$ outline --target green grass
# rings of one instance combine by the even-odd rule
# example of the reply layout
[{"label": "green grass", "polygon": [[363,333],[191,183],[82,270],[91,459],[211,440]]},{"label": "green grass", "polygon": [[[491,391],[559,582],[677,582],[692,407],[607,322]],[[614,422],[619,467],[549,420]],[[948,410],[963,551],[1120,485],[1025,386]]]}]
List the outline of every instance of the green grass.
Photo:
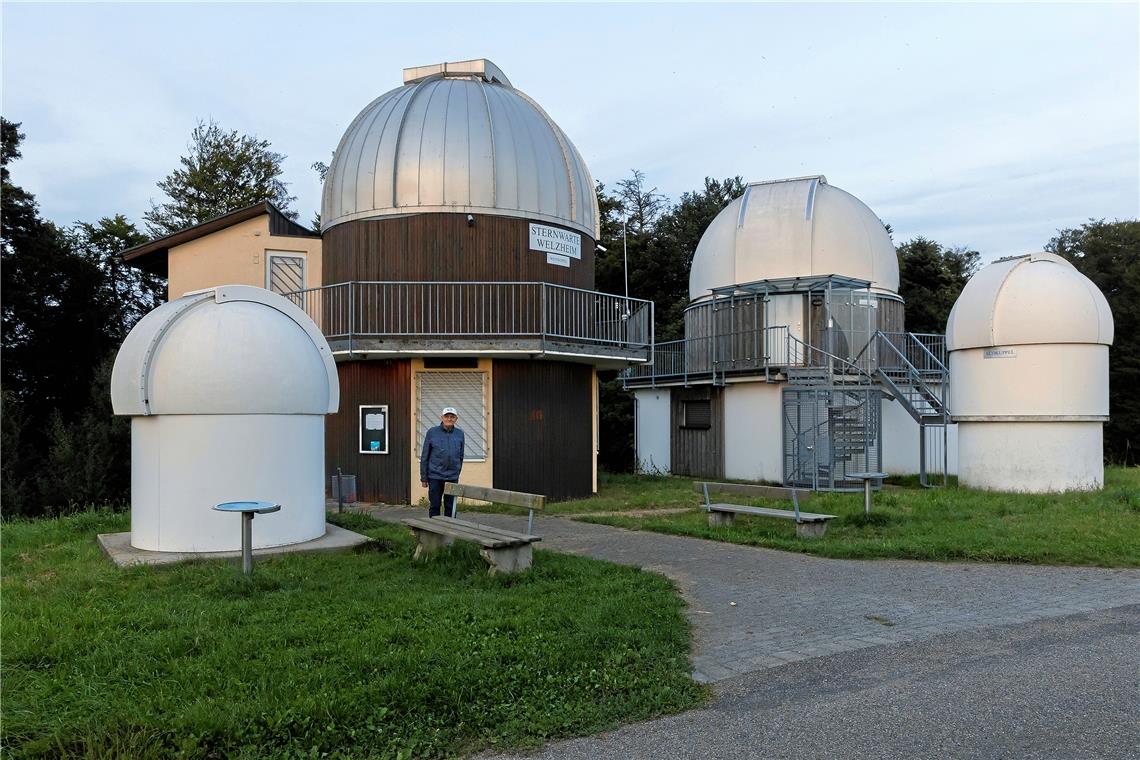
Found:
[{"label": "green grass", "polygon": [[458,544],[425,564],[412,564],[413,543],[406,530],[357,515],[341,515],[336,522],[378,539],[361,551],[319,555],[284,555],[257,561],[253,583],[246,583],[235,564],[214,561],[157,568],[116,569],[98,550],[95,534],[129,529],[127,515],[88,513],[57,519],[9,522],[3,525],[3,731],[3,754],[15,757],[443,757],[484,749],[534,746],[552,738],[585,734],[700,704],[708,692],[688,678],[689,629],[675,587],[661,576],[577,557],[537,551],[532,571],[515,577],[489,577],[474,547]]},{"label": "green grass", "polygon": [[[823,539],[797,539],[792,521],[738,515],[733,527],[709,528],[706,513],[696,508],[685,513],[638,516],[596,516],[582,510],[582,520],[628,528],[809,553],[836,558],[897,558],[1133,567],[1140,566],[1140,468],[1106,468],[1106,487],[1102,492],[1032,495],[986,492],[954,487],[943,489],[889,489],[876,494],[870,519],[863,516],[863,494],[819,493],[800,508],[810,511],[836,515]],[[670,483],[673,506],[701,503],[691,489],[691,481],[681,481],[690,488],[689,495]],[[788,501],[761,499],[751,500],[723,495],[718,500],[789,509]],[[660,494],[665,486],[653,482],[650,488]]]},{"label": "green grass", "polygon": [[[594,498],[552,504],[545,511],[601,524],[816,554],[836,558],[903,558],[944,561],[953,560],[1132,567],[1140,566],[1140,468],[1109,467],[1105,470],[1106,486],[1102,492],[1036,495],[984,492],[957,487],[955,478],[947,489],[921,489],[915,477],[897,479],[905,487],[876,492],[871,519],[864,518],[862,493],[820,493],[801,506],[806,510],[836,515],[822,540],[797,539],[792,521],[738,515],[734,527],[709,528],[701,495],[693,490],[691,478],[664,476],[604,475]],[[787,500],[744,498],[718,493],[715,500],[789,509]],[[667,509],[689,509],[681,514],[660,513]],[[638,512],[631,515],[603,515],[599,512]]]}]

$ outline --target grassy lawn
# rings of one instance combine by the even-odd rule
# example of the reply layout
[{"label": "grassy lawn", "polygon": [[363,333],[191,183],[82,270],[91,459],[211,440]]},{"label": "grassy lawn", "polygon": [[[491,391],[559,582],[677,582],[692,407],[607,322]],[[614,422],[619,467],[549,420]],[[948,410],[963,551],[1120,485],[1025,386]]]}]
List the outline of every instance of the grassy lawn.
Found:
[{"label": "grassy lawn", "polygon": [[[983,492],[952,486],[945,489],[901,488],[876,493],[872,519],[864,520],[862,494],[816,494],[802,509],[836,515],[823,540],[797,539],[792,521],[738,515],[731,528],[710,528],[690,478],[607,475],[596,498],[554,504],[546,511],[626,528],[697,537],[844,558],[907,558],[929,560],[959,560],[1105,566],[1140,566],[1140,468],[1106,467],[1106,487],[1102,492],[1053,495],[1025,495]],[[716,500],[789,509],[788,501],[744,498],[721,494]],[[669,514],[659,510],[689,508],[685,513]],[[632,512],[637,514],[600,515],[596,512]]]},{"label": "grassy lawn", "polygon": [[160,568],[117,569],[101,555],[95,533],[128,530],[126,514],[86,513],[62,519],[4,523],[2,559],[3,755],[17,757],[441,757],[485,749],[535,746],[551,738],[590,733],[698,705],[708,692],[688,679],[689,629],[675,587],[660,576],[578,557],[538,551],[531,572],[511,578],[490,578],[474,547],[459,544],[424,565],[411,563],[413,543],[406,530],[357,515],[338,516],[336,522],[378,539],[363,551],[319,555],[288,555],[257,561],[253,584],[247,584],[234,564],[213,561]]}]

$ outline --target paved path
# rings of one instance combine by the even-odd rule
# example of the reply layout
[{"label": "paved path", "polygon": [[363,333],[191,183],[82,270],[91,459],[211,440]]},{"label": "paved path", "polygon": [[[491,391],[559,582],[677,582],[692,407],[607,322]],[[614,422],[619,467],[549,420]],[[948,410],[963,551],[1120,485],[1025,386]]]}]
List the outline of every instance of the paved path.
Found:
[{"label": "paved path", "polygon": [[[833,560],[797,554],[583,523],[561,518],[536,518],[535,532],[543,536],[541,547],[640,567],[662,573],[677,583],[686,599],[694,632],[693,665],[696,680],[716,682],[788,663],[882,645],[928,640],[940,634],[1019,624],[1140,603],[1140,570],[886,561]],[[525,517],[479,514],[478,521],[518,530],[525,529]],[[392,521],[425,512],[421,509],[383,507],[369,511],[378,518]]]},{"label": "paved path", "polygon": [[[751,760],[755,758],[868,758],[908,760],[912,758],[1094,758],[1098,760],[1135,760],[1140,754],[1140,680],[1137,647],[1140,636],[1140,607],[1134,606],[1009,626],[948,634],[923,641],[879,646],[784,665],[721,682],[714,687],[716,697],[710,706],[600,734],[551,744],[525,757],[547,760],[595,760],[602,757],[635,760]],[[486,753],[481,760],[518,758]]]}]

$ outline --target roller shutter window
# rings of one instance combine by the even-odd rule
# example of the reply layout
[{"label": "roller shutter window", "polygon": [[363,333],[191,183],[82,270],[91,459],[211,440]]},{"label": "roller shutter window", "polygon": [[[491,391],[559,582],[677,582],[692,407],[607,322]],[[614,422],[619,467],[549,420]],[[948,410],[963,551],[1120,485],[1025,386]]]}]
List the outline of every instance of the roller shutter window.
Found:
[{"label": "roller shutter window", "polygon": [[706,400],[683,401],[683,414],[682,427],[690,429],[711,429],[712,418],[711,401]]},{"label": "roller shutter window", "polygon": [[420,453],[427,430],[440,424],[440,411],[449,406],[456,408],[459,414],[457,425],[465,434],[465,461],[481,461],[487,459],[487,373],[479,371],[449,371],[445,372],[417,372],[417,442],[416,457]]},{"label": "roller shutter window", "polygon": [[267,289],[278,294],[293,293],[304,289],[305,275],[305,258],[301,256],[267,252]]}]

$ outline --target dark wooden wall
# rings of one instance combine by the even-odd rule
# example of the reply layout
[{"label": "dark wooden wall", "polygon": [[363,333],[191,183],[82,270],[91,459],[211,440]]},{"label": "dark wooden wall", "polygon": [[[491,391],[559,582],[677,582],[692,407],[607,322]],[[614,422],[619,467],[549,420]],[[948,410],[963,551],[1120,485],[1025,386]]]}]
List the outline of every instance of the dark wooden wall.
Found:
[{"label": "dark wooden wall", "polygon": [[[673,474],[697,477],[724,478],[724,408],[722,388],[706,385],[690,388],[673,388],[671,402],[671,469]],[[711,427],[707,429],[696,429],[681,427],[684,420],[683,402],[692,400],[708,400],[711,404]]]},{"label": "dark wooden wall", "polygon": [[323,235],[322,278],[325,285],[351,281],[529,281],[566,285],[586,289],[594,289],[595,240],[582,233],[581,259],[572,259],[569,268],[548,264],[545,253],[529,250],[529,223],[527,219],[475,214],[475,224],[469,227],[464,213],[427,213],[408,216],[347,222],[331,227]]},{"label": "dark wooden wall", "polygon": [[493,365],[493,481],[496,488],[544,494],[552,501],[589,496],[593,488],[592,369],[590,365],[545,361],[494,360]]},{"label": "dark wooden wall", "polygon": [[[338,466],[347,474],[356,474],[358,497],[361,501],[406,504],[410,499],[411,459],[411,371],[410,359],[341,362],[337,366],[340,383],[340,407],[338,413],[326,417],[326,468],[331,476]],[[359,454],[359,405],[388,405],[388,454]]]}]

